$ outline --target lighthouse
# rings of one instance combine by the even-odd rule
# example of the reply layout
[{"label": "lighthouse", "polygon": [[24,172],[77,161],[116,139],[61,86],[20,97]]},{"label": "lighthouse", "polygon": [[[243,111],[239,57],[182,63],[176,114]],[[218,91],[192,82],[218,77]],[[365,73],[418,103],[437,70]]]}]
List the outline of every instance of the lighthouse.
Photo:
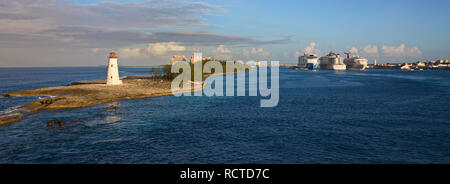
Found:
[{"label": "lighthouse", "polygon": [[122,83],[122,82],[119,77],[118,64],[117,59],[118,61],[118,58],[115,52],[111,52],[109,55],[108,60],[108,69],[107,76],[106,85],[121,85]]}]

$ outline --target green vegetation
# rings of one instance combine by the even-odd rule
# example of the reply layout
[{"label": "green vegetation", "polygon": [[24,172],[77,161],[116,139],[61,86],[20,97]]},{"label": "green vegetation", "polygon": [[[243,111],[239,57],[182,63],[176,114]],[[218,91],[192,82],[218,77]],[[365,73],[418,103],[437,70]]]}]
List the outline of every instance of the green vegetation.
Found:
[{"label": "green vegetation", "polygon": [[[151,70],[155,79],[161,79],[172,80],[182,73],[183,71],[184,70],[180,69],[179,73],[171,73],[172,65],[163,65],[159,67],[161,68],[152,68]],[[250,70],[250,66],[237,62],[235,62],[235,65],[233,73],[241,72],[242,71],[248,72]],[[203,61],[202,62],[202,76],[203,80],[208,77],[212,75],[212,73],[215,73],[214,67],[211,73],[203,73],[203,69],[205,64],[211,60],[205,60]],[[226,65],[227,65],[227,61],[219,60],[215,60],[220,63],[222,67],[223,73],[232,73],[228,71]],[[194,64],[188,63],[190,64],[191,72],[191,79],[194,80]]]}]

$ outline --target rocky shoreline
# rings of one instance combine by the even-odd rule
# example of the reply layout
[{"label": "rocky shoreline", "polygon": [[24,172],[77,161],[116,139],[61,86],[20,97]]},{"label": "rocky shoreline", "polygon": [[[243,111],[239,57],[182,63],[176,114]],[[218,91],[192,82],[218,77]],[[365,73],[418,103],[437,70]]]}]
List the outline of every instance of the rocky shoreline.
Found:
[{"label": "rocky shoreline", "polygon": [[[66,86],[50,87],[2,94],[5,97],[36,96],[50,96],[52,97],[37,100],[21,107],[20,110],[16,110],[13,114],[0,117],[0,126],[22,120],[23,116],[45,110],[55,110],[73,108],[87,107],[108,102],[148,97],[172,95],[171,86],[171,81],[167,80],[157,80],[150,77],[128,77],[123,79],[123,85],[111,86],[106,86],[104,81],[100,80],[92,81],[82,81],[70,83]],[[205,85],[204,83],[201,89],[193,89],[192,91],[202,90]],[[177,93],[190,92],[188,91],[178,91]]]}]

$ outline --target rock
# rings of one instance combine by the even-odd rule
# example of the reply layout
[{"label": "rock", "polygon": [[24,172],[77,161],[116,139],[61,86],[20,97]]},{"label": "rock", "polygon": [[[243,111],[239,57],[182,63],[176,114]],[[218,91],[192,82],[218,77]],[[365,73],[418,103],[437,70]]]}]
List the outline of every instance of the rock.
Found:
[{"label": "rock", "polygon": [[47,127],[52,127],[56,125],[59,125],[60,128],[64,128],[66,123],[62,121],[58,120],[53,120],[55,121],[51,121],[47,122]]},{"label": "rock", "polygon": [[53,99],[45,99],[39,102],[44,105],[49,105],[53,103]]},{"label": "rock", "polygon": [[[48,110],[52,110],[87,107],[110,102],[114,102],[127,99],[134,99],[157,96],[173,95],[170,84],[169,82],[164,80],[164,83],[158,83],[150,76],[137,79],[128,79],[124,81],[124,85],[111,88],[105,88],[105,86],[99,84],[105,84],[105,80],[99,81],[87,81],[83,84],[75,85],[76,83],[70,87],[62,86],[51,87],[15,92],[10,92],[6,94],[0,93],[4,96],[9,96],[13,97],[18,96],[52,96],[52,98],[38,99],[20,107],[20,110],[16,110],[16,113],[26,115]],[[3,116],[0,116],[0,125],[7,121],[14,121],[13,119],[7,118],[3,121]],[[117,110],[120,108],[115,106],[109,110]],[[103,107],[106,109],[110,104]]]},{"label": "rock", "polygon": [[22,116],[2,116],[4,117],[0,117],[0,126],[11,123],[22,120]]},{"label": "rock", "polygon": [[10,94],[5,93],[1,96],[6,97],[11,97]]},{"label": "rock", "polygon": [[120,108],[117,106],[111,105],[106,109],[109,110],[117,110]]},{"label": "rock", "polygon": [[60,128],[64,128],[65,126],[65,122],[59,121],[58,124]]}]

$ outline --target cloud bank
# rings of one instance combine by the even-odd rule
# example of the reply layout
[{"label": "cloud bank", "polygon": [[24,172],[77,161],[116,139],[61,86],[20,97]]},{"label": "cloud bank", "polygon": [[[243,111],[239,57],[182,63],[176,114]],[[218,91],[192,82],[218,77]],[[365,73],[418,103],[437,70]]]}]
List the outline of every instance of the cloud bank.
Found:
[{"label": "cloud bank", "polygon": [[[200,29],[205,26],[204,17],[223,12],[224,8],[210,3],[175,0],[147,0],[127,2],[117,1],[104,1],[97,3],[79,4],[68,1],[38,0],[17,0],[13,1],[0,1],[0,42],[0,50],[3,49],[3,58],[9,59],[0,64],[7,66],[12,63],[18,65],[38,66],[44,61],[37,59],[30,61],[20,53],[34,53],[36,48],[43,50],[47,53],[51,53],[61,48],[66,48],[72,58],[77,57],[88,49],[92,55],[91,60],[97,60],[105,50],[116,50],[128,58],[144,58],[152,55],[159,56],[175,51],[182,51],[191,46],[208,47],[216,47],[218,43],[229,46],[250,46],[273,44],[282,44],[290,42],[290,38],[283,38],[276,40],[260,40],[247,36],[223,34]],[[54,57],[49,56],[45,59],[60,62],[59,54],[54,54]],[[73,65],[74,63],[68,59],[66,65]]]},{"label": "cloud bank", "polygon": [[422,55],[422,54],[421,50],[416,47],[410,48],[408,48],[404,45],[406,44],[402,44],[398,46],[387,46],[383,45],[382,48],[382,52],[385,56],[390,57],[404,57],[408,56],[415,57]]},{"label": "cloud bank", "polygon": [[221,53],[231,53],[231,50],[227,48],[226,49],[224,45],[220,45],[216,48],[216,52]]},{"label": "cloud bank", "polygon": [[349,50],[350,52],[350,53],[354,54],[358,54],[359,50],[357,49],[359,48],[353,47]]},{"label": "cloud bank", "polygon": [[368,55],[369,56],[374,56],[378,55],[378,46],[374,45],[367,45],[362,48],[364,54]]},{"label": "cloud bank", "polygon": [[362,49],[362,54],[373,57],[373,56],[386,57],[390,58],[407,57],[418,57],[422,55],[422,51],[417,47],[408,48],[405,44],[401,44],[398,46],[389,46],[385,45],[381,46],[381,53],[379,53],[379,51],[378,46],[369,44],[369,45],[364,46]]}]

